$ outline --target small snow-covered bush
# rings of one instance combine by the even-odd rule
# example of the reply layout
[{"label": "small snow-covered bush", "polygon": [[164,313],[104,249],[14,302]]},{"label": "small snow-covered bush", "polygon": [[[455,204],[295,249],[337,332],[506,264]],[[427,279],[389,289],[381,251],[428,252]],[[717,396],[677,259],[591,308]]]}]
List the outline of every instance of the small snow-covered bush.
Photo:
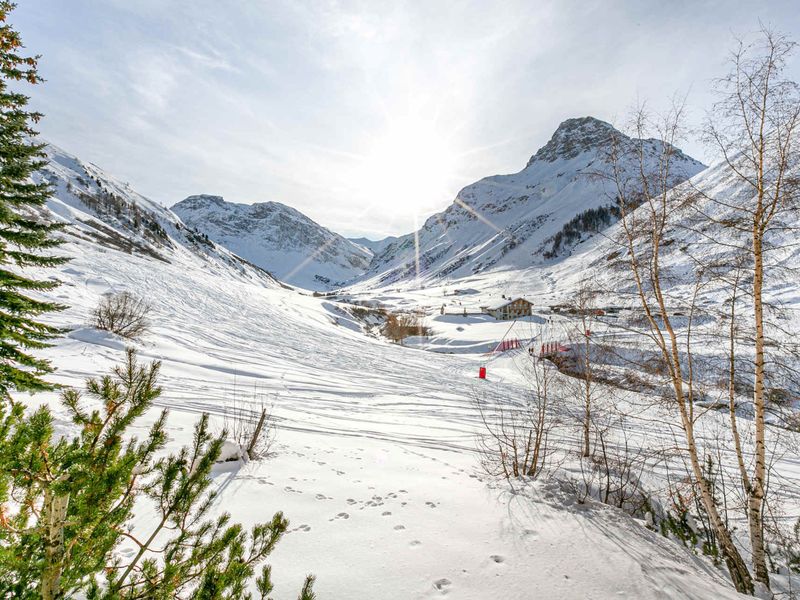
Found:
[{"label": "small snow-covered bush", "polygon": [[93,312],[92,325],[98,329],[108,331],[129,339],[136,339],[142,336],[148,329],[150,325],[148,317],[152,307],[144,300],[126,291],[120,293],[104,295]]}]

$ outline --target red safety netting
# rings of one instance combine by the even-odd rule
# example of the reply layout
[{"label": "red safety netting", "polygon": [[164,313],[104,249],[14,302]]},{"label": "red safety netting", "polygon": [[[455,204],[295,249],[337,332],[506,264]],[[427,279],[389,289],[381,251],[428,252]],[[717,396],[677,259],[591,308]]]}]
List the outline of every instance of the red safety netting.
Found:
[{"label": "red safety netting", "polygon": [[559,342],[546,342],[541,345],[540,355],[542,356],[556,354],[560,353],[569,352],[570,348],[567,346],[565,346]]},{"label": "red safety netting", "polygon": [[521,343],[519,339],[514,338],[512,339],[505,339],[499,342],[493,351],[494,352],[504,352],[513,349],[517,349],[521,347]]}]

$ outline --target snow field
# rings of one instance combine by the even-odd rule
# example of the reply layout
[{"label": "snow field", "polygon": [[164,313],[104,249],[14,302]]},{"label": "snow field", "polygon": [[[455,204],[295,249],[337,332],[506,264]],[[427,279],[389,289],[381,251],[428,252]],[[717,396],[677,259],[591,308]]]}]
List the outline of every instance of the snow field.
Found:
[{"label": "snow field", "polygon": [[[89,314],[102,292],[127,289],[143,294],[154,306],[152,331],[138,346],[142,360],[161,359],[163,394],[157,405],[170,408],[169,431],[173,448],[189,440],[193,423],[202,411],[211,413],[214,425],[221,429],[227,402],[268,399],[278,430],[273,456],[267,460],[220,465],[214,481],[221,493],[217,505],[247,525],[267,518],[280,509],[291,519],[290,531],[272,557],[277,598],[294,598],[306,572],[316,574],[319,598],[376,599],[439,598],[678,598],[736,597],[720,574],[679,546],[604,505],[579,506],[556,484],[535,483],[512,491],[505,483],[489,481],[479,472],[474,447],[480,421],[473,405],[477,392],[496,401],[519,398],[524,392],[511,360],[498,358],[486,383],[474,379],[481,359],[467,355],[443,355],[394,345],[338,324],[328,301],[211,272],[198,258],[178,253],[171,265],[80,244],[65,248],[76,257],[60,274],[66,282],[56,293],[71,307],[55,319],[74,330],[47,353],[58,367],[57,381],[78,387],[85,377],[104,373],[123,357],[124,342],[86,327]],[[144,505],[137,513],[136,528],[147,529],[151,516]]]}]

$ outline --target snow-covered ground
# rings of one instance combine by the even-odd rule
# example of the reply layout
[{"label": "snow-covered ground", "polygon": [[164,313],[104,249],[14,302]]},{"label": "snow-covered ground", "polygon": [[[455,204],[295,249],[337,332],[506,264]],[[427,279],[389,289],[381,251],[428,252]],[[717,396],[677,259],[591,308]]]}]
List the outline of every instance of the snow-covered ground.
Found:
[{"label": "snow-covered ground", "polygon": [[[65,252],[74,258],[57,273],[63,284],[54,295],[70,308],[53,319],[71,331],[47,352],[59,369],[53,378],[66,385],[80,386],[86,377],[107,373],[124,355],[125,341],[89,327],[89,315],[103,293],[128,290],[144,297],[153,307],[152,329],[137,346],[142,360],[161,360],[163,393],[157,404],[170,408],[170,446],[188,442],[194,420],[207,411],[220,431],[231,408],[251,407],[254,419],[264,403],[271,407],[277,432],[273,455],[261,461],[222,464],[214,477],[220,493],[218,507],[246,524],[265,520],[281,509],[291,521],[290,531],[272,557],[278,598],[294,598],[306,572],[317,575],[319,598],[380,599],[437,598],[724,598],[736,597],[722,570],[614,508],[594,503],[580,504],[561,477],[572,468],[567,457],[555,477],[521,485],[490,479],[480,468],[475,439],[483,430],[477,401],[516,407],[528,391],[523,369],[532,362],[526,349],[488,354],[504,337],[534,343],[562,340],[577,324],[574,318],[553,313],[549,306],[565,302],[587,271],[599,272],[610,249],[599,236],[578,246],[570,258],[533,269],[504,268],[451,281],[410,280],[376,289],[364,283],[325,298],[286,288],[268,274],[191,230],[171,211],[153,204],[93,166],[51,147],[51,165],[42,173],[57,189],[49,208],[68,224]],[[607,391],[626,415],[627,440],[637,448],[662,449],[676,443],[666,412],[649,397],[629,391]],[[419,313],[431,336],[406,339],[403,347],[366,332],[351,302]],[[525,296],[534,302],[534,315],[511,324],[480,314],[480,308],[503,297]],[[612,326],[610,319],[592,326],[594,339],[614,344],[616,355],[639,351],[640,337]],[[786,454],[773,466],[783,482],[800,490],[800,466]],[[654,463],[644,482],[656,494],[664,482],[664,465]],[[577,448],[576,428],[564,425],[554,434],[563,448]],[[787,523],[797,518],[800,498],[787,492],[784,507]],[[769,293],[795,303],[793,288],[779,282]],[[722,425],[723,416],[712,412],[703,420],[709,434]],[[142,505],[134,525],[145,531],[152,517]],[[608,294],[601,302],[620,304],[625,296]],[[53,394],[31,398],[58,407]],[[489,368],[486,381],[476,378],[480,365]],[[575,406],[561,405],[567,422]],[[733,465],[731,454],[721,451],[723,463]],[[608,369],[619,372],[625,368],[609,360]]]},{"label": "snow-covered ground", "polygon": [[[376,599],[451,598],[736,598],[720,570],[623,514],[604,505],[580,505],[556,483],[537,483],[513,490],[505,483],[488,480],[480,471],[474,448],[480,422],[473,403],[478,395],[504,401],[521,397],[525,389],[509,358],[496,358],[487,381],[476,380],[477,368],[487,360],[479,354],[441,354],[396,345],[366,336],[345,319],[332,301],[303,294],[260,280],[213,270],[197,255],[178,252],[169,263],[114,251],[81,241],[64,247],[74,258],[59,274],[64,282],[55,295],[71,307],[54,319],[73,330],[47,353],[59,368],[55,380],[78,387],[85,377],[103,373],[123,357],[124,342],[87,327],[88,315],[102,293],[126,289],[140,293],[154,305],[152,330],[139,345],[142,360],[163,360],[163,395],[157,403],[170,408],[171,444],[188,442],[193,420],[208,411],[220,428],[227,402],[265,399],[274,406],[277,434],[274,457],[220,470],[214,480],[220,491],[218,509],[231,511],[237,520],[250,524],[283,509],[291,522],[290,531],[272,557],[278,598],[294,598],[306,572],[316,574],[319,598]],[[461,324],[455,317],[436,318],[433,323],[454,340],[460,327],[485,329],[470,340],[493,340],[506,324],[482,320]],[[135,526],[147,529],[148,515],[142,510]],[[43,394],[33,401],[53,401]]]}]

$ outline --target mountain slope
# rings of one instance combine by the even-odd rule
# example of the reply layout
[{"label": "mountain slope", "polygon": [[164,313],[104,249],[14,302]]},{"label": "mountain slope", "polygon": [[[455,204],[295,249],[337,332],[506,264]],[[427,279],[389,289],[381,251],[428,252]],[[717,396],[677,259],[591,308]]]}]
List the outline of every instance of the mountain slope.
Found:
[{"label": "mountain slope", "polygon": [[211,239],[289,283],[314,290],[329,289],[362,273],[368,265],[371,258],[370,251],[319,225],[295,209],[276,202],[259,203],[250,205],[231,203],[218,196],[193,195],[171,207],[188,225],[207,235]]},{"label": "mountain slope", "polygon": [[[700,265],[705,266],[707,279],[711,272],[732,272],[751,242],[747,224],[740,221],[747,218],[745,207],[756,205],[753,188],[744,182],[730,165],[721,161],[672,189],[667,200],[675,205],[670,212],[665,239],[659,251],[659,261],[666,287],[677,305],[685,305],[691,297]],[[630,256],[626,245],[619,242],[623,239],[621,223],[608,228],[607,235],[588,243],[572,256],[546,274],[554,289],[564,296],[576,281],[568,273],[592,273],[599,286],[630,298],[635,291],[630,275]],[[796,243],[797,232],[800,228],[800,213],[789,208],[778,209],[772,226],[762,241],[765,252],[765,293],[769,302],[787,306],[796,311],[800,301],[797,283],[796,265],[800,263],[800,246]],[[705,283],[696,293],[707,304],[728,301],[726,285]],[[751,171],[747,161],[734,162],[739,173],[747,174]],[[646,207],[639,207],[636,219],[640,222],[647,220]],[[800,179],[800,169],[795,165],[788,181]],[[743,272],[751,278],[751,263],[743,262]],[[639,249],[644,242],[640,239],[635,247]]]},{"label": "mountain slope", "polygon": [[[364,335],[347,317],[344,305],[241,277],[234,269],[214,268],[171,237],[172,250],[157,246],[165,261],[139,251],[121,252],[87,238],[74,237],[63,249],[73,261],[49,272],[64,282],[53,294],[69,308],[52,316],[52,323],[70,332],[41,354],[59,367],[52,381],[82,388],[86,378],[99,376],[124,359],[127,340],[85,326],[98,298],[111,287],[144,290],[152,306],[150,331],[138,344],[140,361],[161,361],[163,394],[133,433],[141,434],[164,407],[169,409],[167,450],[192,442],[192,424],[206,412],[215,435],[231,424],[232,415],[255,419],[266,404],[278,432],[272,454],[261,461],[219,463],[212,472],[213,488],[218,495],[207,516],[213,520],[226,510],[247,528],[282,509],[292,525],[269,559],[276,573],[275,598],[294,598],[307,572],[315,573],[320,598],[400,600],[451,597],[469,600],[492,598],[529,598],[532,589],[546,598],[604,598],[612,595],[643,600],[737,598],[724,577],[707,561],[609,506],[580,502],[554,482],[511,487],[484,474],[474,442],[484,423],[476,402],[475,374],[484,358],[421,352]],[[492,377],[480,394],[487,402],[515,404],[528,390],[527,384],[514,378],[513,357],[504,366],[493,360]],[[157,511],[143,498],[129,535],[140,539],[158,526]],[[58,431],[77,431],[53,393],[39,395],[34,405],[48,400],[56,413]],[[645,438],[674,440],[653,417]],[[129,558],[135,543],[127,539],[114,551]],[[53,205],[86,219],[95,218],[63,203]],[[144,235],[126,233],[144,244]],[[89,409],[93,400],[88,394],[83,401]]]},{"label": "mountain slope", "polygon": [[[560,259],[568,255],[574,245],[612,223],[615,217],[608,186],[599,175],[608,171],[607,155],[612,136],[627,145],[633,142],[607,123],[591,117],[564,120],[547,143],[533,155],[523,170],[516,174],[487,177],[462,189],[448,209],[429,218],[419,231],[399,238],[376,253],[362,281],[377,286],[420,277],[425,280],[467,276],[492,270],[523,268]],[[675,161],[676,182],[685,180],[703,169],[704,165],[677,150]],[[645,140],[645,151],[655,162],[659,155],[660,141]]]},{"label": "mountain slope", "polygon": [[[65,224],[64,231],[67,241],[87,242],[100,247],[105,252],[117,252],[141,256],[151,261],[165,263],[190,261],[201,264],[210,271],[230,275],[269,286],[279,286],[278,282],[266,271],[251,264],[186,227],[172,211],[143,196],[91,163],[87,163],[53,145],[46,145],[46,163],[34,176],[35,181],[48,181],[53,189],[53,195],[43,210],[43,218],[54,218]],[[111,254],[108,260],[115,260]]]}]

